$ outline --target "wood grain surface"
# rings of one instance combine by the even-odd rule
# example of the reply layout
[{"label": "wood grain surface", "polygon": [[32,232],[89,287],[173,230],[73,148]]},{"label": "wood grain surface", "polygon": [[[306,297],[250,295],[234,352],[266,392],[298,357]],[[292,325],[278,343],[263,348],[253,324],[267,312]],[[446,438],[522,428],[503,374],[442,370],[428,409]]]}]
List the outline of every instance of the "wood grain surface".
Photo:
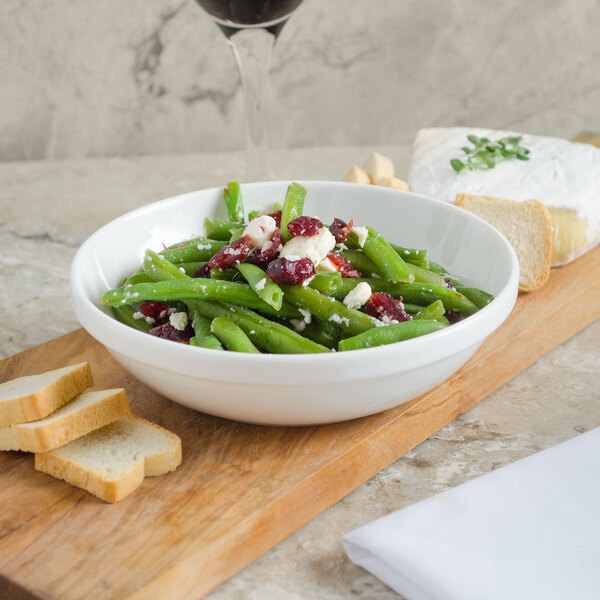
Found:
[{"label": "wood grain surface", "polygon": [[519,297],[514,312],[459,372],[432,391],[398,408],[350,422],[319,427],[287,428],[253,426],[211,417],[171,403],[146,387],[123,370],[102,346],[81,329],[0,362],[0,381],[87,360],[91,364],[97,387],[125,387],[134,412],[175,432],[182,438],[184,461],[175,473],[145,480],[140,489],[116,505],[107,505],[81,490],[34,470],[32,455],[15,452],[0,453],[0,598],[40,598],[62,600],[111,598],[178,599],[200,598],[320,513],[600,316],[600,247],[571,264],[552,271],[549,283],[537,292]]}]

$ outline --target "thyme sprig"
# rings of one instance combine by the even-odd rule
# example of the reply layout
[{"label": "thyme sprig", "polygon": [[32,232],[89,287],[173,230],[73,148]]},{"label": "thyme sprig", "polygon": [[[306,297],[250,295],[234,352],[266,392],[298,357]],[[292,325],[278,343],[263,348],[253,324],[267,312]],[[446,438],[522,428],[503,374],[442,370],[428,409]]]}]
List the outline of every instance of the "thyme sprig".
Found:
[{"label": "thyme sprig", "polygon": [[467,139],[474,147],[465,146],[460,149],[467,155],[465,159],[461,160],[457,158],[451,159],[450,163],[453,169],[458,173],[464,170],[492,169],[500,162],[511,159],[526,160],[530,159],[530,150],[521,145],[522,136],[508,136],[492,142],[488,137],[479,137],[475,135],[468,135]]}]

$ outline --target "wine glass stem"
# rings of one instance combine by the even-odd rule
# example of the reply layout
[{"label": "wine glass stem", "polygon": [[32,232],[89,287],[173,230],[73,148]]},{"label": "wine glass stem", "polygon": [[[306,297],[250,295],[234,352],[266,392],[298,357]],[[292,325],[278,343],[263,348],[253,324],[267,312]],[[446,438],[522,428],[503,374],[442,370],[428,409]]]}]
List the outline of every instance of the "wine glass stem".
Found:
[{"label": "wine glass stem", "polygon": [[269,178],[267,158],[268,150],[266,124],[268,78],[273,47],[276,39],[275,35],[262,28],[247,28],[239,31],[227,39],[232,49],[240,75],[244,96],[246,120],[246,181],[261,181]]}]

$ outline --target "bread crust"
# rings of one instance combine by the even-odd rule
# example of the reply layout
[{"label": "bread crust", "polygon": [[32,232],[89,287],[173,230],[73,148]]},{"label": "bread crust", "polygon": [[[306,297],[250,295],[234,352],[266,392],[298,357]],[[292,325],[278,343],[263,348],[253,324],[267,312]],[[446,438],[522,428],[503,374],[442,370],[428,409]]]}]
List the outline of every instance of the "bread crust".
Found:
[{"label": "bread crust", "polygon": [[[516,252],[520,262],[519,292],[532,292],[542,287],[549,279],[552,253],[552,221],[551,214],[547,206],[537,200],[518,201],[502,198],[463,193],[456,196],[455,205],[471,212],[482,218],[498,229],[508,238]],[[525,256],[523,254],[527,240],[510,240],[511,236],[504,223],[490,217],[486,210],[492,206],[502,208],[507,219],[522,219],[525,213],[530,213],[540,230],[542,239],[540,247],[531,247],[527,251],[539,253],[540,260],[535,272],[530,272],[523,268]]]},{"label": "bread crust", "polygon": [[[104,501],[110,503],[118,502],[139,487],[145,477],[161,475],[175,470],[182,461],[181,439],[171,432],[157,425],[139,417],[130,415],[123,418],[138,426],[154,430],[154,434],[159,433],[167,444],[159,450],[144,453],[140,450],[125,467],[122,475],[114,479],[107,479],[102,473],[95,470],[83,460],[79,462],[68,457],[58,449],[43,453],[35,453],[35,469],[63,480],[72,485],[82,488]],[[102,452],[102,440],[97,440],[98,452]],[[106,432],[113,425],[108,425],[104,428]]]},{"label": "bread crust", "polygon": [[[6,426],[33,421],[44,418],[94,384],[91,371],[90,365],[86,362],[71,366],[72,370],[62,374],[58,374],[54,380],[47,383],[34,392],[22,395],[16,395],[12,398],[0,400],[0,426]],[[14,384],[24,377],[7,383]],[[65,369],[56,369],[60,371]]]},{"label": "bread crust", "polygon": [[[48,417],[39,421],[25,424],[19,424],[4,428],[0,428],[0,450],[16,450],[39,453],[55,449],[88,433],[127,415],[131,414],[128,401],[124,389],[120,388],[112,390],[106,390],[90,393],[99,397],[93,404],[88,404],[56,418],[52,414]],[[90,395],[84,392],[82,397]],[[77,397],[70,402],[77,402]]]}]

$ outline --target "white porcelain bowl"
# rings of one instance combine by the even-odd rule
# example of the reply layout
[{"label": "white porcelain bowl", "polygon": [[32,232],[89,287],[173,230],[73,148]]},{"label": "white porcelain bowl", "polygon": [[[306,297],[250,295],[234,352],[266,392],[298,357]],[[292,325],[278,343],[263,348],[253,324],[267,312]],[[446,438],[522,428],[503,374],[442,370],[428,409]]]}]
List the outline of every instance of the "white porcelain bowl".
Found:
[{"label": "white porcelain bowl", "polygon": [[[472,316],[439,332],[390,345],[348,352],[302,355],[258,355],[217,351],[175,343],[142,333],[117,322],[107,308],[98,306],[99,297],[139,267],[145,248],[157,249],[202,232],[205,215],[225,217],[221,187],[185,194],[148,205],[114,220],[93,234],[79,249],[72,264],[71,277],[72,298],[76,316],[87,331],[102,344],[135,377],[173,401],[210,414],[251,423],[275,425],[303,425],[328,423],[356,418],[392,408],[433,388],[458,370],[484,341],[508,316],[516,299],[518,284],[518,263],[512,247],[500,233],[477,217],[452,205],[416,194],[379,187],[337,182],[300,182],[308,189],[304,213],[320,217],[325,223],[336,217],[376,228],[390,240],[405,247],[428,248],[430,258],[444,265],[453,275],[496,296],[490,304]],[[283,199],[288,182],[266,182],[241,186],[246,209],[265,208]]]}]

